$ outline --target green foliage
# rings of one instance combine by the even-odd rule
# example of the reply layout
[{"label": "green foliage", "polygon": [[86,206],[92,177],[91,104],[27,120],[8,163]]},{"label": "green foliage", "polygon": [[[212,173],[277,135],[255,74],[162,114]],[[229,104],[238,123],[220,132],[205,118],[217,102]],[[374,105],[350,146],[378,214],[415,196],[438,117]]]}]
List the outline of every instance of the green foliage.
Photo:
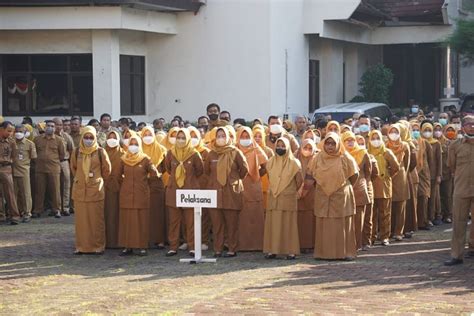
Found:
[{"label": "green foliage", "polygon": [[365,102],[365,98],[363,96],[359,95],[358,95],[354,97],[348,102],[354,103]]},{"label": "green foliage", "polygon": [[369,67],[363,75],[359,84],[361,86],[360,91],[362,94],[365,102],[378,102],[388,104],[389,98],[389,91],[393,83],[393,74],[391,70],[382,64],[379,64]]},{"label": "green foliage", "polygon": [[471,19],[463,20],[460,19],[456,21],[457,26],[451,36],[446,40],[446,44],[463,56],[465,62],[470,63],[474,63],[474,20]]}]

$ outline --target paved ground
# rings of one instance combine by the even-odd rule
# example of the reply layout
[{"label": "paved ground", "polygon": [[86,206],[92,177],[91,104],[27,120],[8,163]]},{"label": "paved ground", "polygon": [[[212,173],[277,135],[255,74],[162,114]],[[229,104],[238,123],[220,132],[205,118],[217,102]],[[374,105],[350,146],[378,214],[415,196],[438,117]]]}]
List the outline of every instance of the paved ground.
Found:
[{"label": "paved ground", "polygon": [[102,257],[72,255],[74,234],[73,217],[58,220],[49,218],[18,226],[0,226],[0,314],[12,315],[23,314],[131,314],[184,314],[188,313],[249,314],[275,313],[282,314],[385,314],[389,313],[406,314],[422,313],[431,314],[469,314],[474,312],[474,259],[466,259],[464,265],[451,268],[444,267],[441,263],[449,257],[450,225],[443,225],[430,232],[420,233],[410,241],[393,244],[389,247],[375,247],[352,262],[338,262],[316,261],[308,254],[293,262],[284,260],[264,260],[261,253],[242,253],[236,258],[219,260],[217,264],[190,265],[178,263],[178,258],[165,258],[165,251],[152,250],[148,257],[121,258],[116,251],[109,251]]}]

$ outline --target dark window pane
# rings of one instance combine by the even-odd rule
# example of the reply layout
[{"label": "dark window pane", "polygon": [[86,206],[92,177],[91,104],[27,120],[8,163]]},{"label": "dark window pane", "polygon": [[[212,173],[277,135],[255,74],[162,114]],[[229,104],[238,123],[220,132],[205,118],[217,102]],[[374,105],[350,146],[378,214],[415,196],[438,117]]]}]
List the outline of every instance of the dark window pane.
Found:
[{"label": "dark window pane", "polygon": [[33,75],[33,80],[36,80],[36,87],[33,91],[32,96],[32,110],[38,114],[43,113],[50,115],[54,114],[67,113],[69,109],[69,96],[67,86],[67,74],[39,74],[37,75]]},{"label": "dark window pane", "polygon": [[67,71],[67,55],[31,55],[31,63],[32,71]]},{"label": "dark window pane", "polygon": [[4,55],[3,58],[4,71],[7,72],[17,72],[28,71],[28,55]]},{"label": "dark window pane", "polygon": [[145,112],[144,105],[145,107],[144,92],[144,77],[141,75],[134,75],[133,78],[132,85],[133,93],[132,108],[133,114],[144,114]]},{"label": "dark window pane", "polygon": [[120,85],[121,93],[121,114],[124,115],[128,115],[132,114],[131,111],[131,106],[132,100],[131,102],[132,97],[131,92],[131,76],[129,75],[121,75]]},{"label": "dark window pane", "polygon": [[26,107],[27,97],[33,85],[28,84],[27,76],[8,76],[4,78],[6,83],[5,88],[4,94],[5,98],[6,108],[4,106],[4,111],[8,113],[26,113]]},{"label": "dark window pane", "polygon": [[131,56],[120,55],[120,73],[130,73],[131,71]]},{"label": "dark window pane", "polygon": [[72,76],[72,87],[71,98],[73,110],[74,113],[79,113],[88,114],[92,115],[93,111],[93,80],[91,75],[86,76]]},{"label": "dark window pane", "polygon": [[144,73],[144,57],[142,56],[134,56],[132,59],[132,72],[137,73]]},{"label": "dark window pane", "polygon": [[73,71],[83,71],[92,72],[92,55],[86,54],[88,55],[71,55],[70,60],[70,70]]}]

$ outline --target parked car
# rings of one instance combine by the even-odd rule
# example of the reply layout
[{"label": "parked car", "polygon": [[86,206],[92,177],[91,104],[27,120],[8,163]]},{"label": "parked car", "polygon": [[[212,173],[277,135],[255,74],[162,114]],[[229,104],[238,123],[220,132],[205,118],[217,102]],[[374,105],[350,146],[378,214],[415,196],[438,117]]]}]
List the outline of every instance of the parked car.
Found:
[{"label": "parked car", "polygon": [[393,114],[389,107],[385,104],[381,103],[371,103],[363,102],[361,103],[348,103],[328,105],[316,110],[311,116],[313,123],[317,116],[322,115],[331,115],[332,120],[337,120],[335,121],[341,122],[345,119],[353,116],[353,114],[357,113],[369,115],[371,117],[379,117],[383,121],[388,121]]}]

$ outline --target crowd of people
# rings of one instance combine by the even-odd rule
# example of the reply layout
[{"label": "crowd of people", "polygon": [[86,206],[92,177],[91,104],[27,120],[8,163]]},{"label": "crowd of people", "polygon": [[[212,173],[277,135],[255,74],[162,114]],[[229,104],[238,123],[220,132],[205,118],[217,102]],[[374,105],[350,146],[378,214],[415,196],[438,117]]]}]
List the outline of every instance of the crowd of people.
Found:
[{"label": "crowd of people", "polygon": [[[338,122],[322,115],[311,122],[304,116],[296,117],[294,123],[271,115],[267,121],[236,119],[231,122],[231,113],[212,102],[194,126],[177,115],[168,123],[163,119],[155,119],[152,124],[136,123],[126,117],[114,122],[108,113],[84,125],[80,116],[65,119],[57,118],[35,123],[28,116],[18,125],[2,120],[0,126],[0,173],[2,199],[0,217],[14,225],[47,215],[57,217],[75,215],[75,254],[102,254],[106,248],[121,248],[121,256],[146,255],[149,248],[167,249],[166,257],[188,250],[194,256],[194,218],[192,209],[176,207],[176,189],[209,189],[217,191],[217,208],[203,210],[202,227],[202,249],[213,247],[214,257],[236,257],[238,251],[263,251],[267,260],[282,256],[291,261],[301,253],[313,252],[315,258],[353,260],[359,251],[367,251],[377,243],[385,246],[412,236],[419,230],[430,230],[435,224],[453,223],[451,259],[444,264],[453,265],[463,263],[467,224],[474,206],[474,116],[462,117],[455,113],[440,113],[436,119],[426,116],[416,106],[407,117],[392,117],[388,123],[359,113]],[[469,240],[472,244],[468,255],[474,256],[474,229]]]}]

